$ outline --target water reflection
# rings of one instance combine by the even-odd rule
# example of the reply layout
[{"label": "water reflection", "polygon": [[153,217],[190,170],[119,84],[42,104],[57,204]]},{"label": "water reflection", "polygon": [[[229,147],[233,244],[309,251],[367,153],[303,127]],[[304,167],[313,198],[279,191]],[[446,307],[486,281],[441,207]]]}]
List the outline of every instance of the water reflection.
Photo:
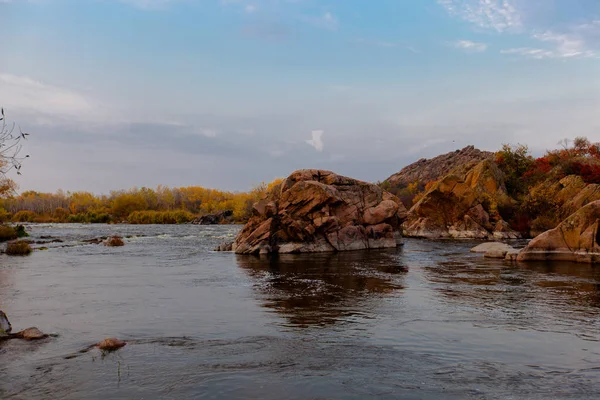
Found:
[{"label": "water reflection", "polygon": [[402,256],[400,252],[395,250],[369,251],[299,255],[237,256],[237,264],[252,277],[263,301],[263,305],[285,315],[290,325],[304,327],[318,325],[325,325],[348,320],[354,316],[370,317],[370,308],[374,306],[373,301],[387,295],[404,287],[404,273],[408,270],[401,261]]},{"label": "water reflection", "polygon": [[542,262],[513,265],[499,260],[483,260],[475,258],[464,257],[456,261],[439,260],[433,265],[425,268],[425,274],[438,294],[461,306],[476,306],[489,317],[493,324],[508,325],[519,328],[549,329],[559,331],[566,326],[576,327],[584,331],[593,330],[600,303],[600,268],[591,265],[563,262],[546,263]]}]

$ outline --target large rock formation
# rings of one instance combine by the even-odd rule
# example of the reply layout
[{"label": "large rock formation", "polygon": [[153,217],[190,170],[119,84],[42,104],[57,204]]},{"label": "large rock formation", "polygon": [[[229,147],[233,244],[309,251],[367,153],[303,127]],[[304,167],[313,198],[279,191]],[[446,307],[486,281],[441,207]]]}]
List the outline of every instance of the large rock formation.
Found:
[{"label": "large rock formation", "polygon": [[408,214],[408,218],[403,225],[405,235],[413,237],[432,238],[467,238],[486,239],[490,238],[503,239],[519,238],[519,234],[511,229],[507,223],[501,218],[498,211],[499,207],[510,204],[512,200],[508,197],[503,181],[503,174],[494,162],[485,160],[470,169],[468,165],[461,168],[456,169],[433,185],[411,209]]},{"label": "large rock formation", "polygon": [[301,170],[293,173],[284,181],[273,188],[268,197],[254,205],[254,215],[238,235],[232,247],[237,254],[327,252],[395,247],[400,243],[400,225],[406,217],[406,210],[400,200],[376,185],[341,176],[329,171],[319,170]]},{"label": "large rock formation", "polygon": [[469,146],[459,150],[441,155],[431,159],[421,159],[414,163],[404,168],[399,172],[389,177],[386,181],[394,188],[401,187],[405,187],[415,182],[421,183],[423,185],[429,182],[438,180],[448,174],[458,166],[477,163],[487,159],[491,160],[495,153],[478,150],[473,146]]},{"label": "large rock formation", "polygon": [[581,208],[562,222],[555,228],[536,237],[520,252],[517,258],[518,261],[570,261],[590,263],[600,262],[600,232],[599,228],[600,212],[600,200],[589,203]]}]

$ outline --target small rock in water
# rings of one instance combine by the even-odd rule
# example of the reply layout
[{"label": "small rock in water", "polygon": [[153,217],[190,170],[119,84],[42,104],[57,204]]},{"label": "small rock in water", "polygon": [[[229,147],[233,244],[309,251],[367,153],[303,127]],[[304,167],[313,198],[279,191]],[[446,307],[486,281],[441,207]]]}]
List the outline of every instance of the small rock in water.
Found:
[{"label": "small rock in water", "polygon": [[107,338],[97,344],[97,346],[100,350],[107,351],[115,351],[125,346],[126,344],[127,343],[116,338]]},{"label": "small rock in water", "polygon": [[517,258],[520,252],[521,251],[517,249],[514,249],[510,250],[506,253],[505,260],[510,261],[517,261]]},{"label": "small rock in water", "polygon": [[48,335],[42,332],[37,328],[35,327],[31,327],[19,332],[15,334],[14,333],[14,337],[23,339],[28,340],[38,340],[43,339],[48,337]]},{"label": "small rock in water", "polygon": [[104,246],[114,247],[118,247],[126,245],[120,236],[113,236],[108,238],[103,242]]},{"label": "small rock in water", "polygon": [[214,249],[214,251],[225,252],[232,251],[233,242],[224,242],[222,243]]},{"label": "small rock in water", "polygon": [[4,312],[0,310],[0,335],[9,333],[12,329],[12,327],[8,319],[8,318]]},{"label": "small rock in water", "polygon": [[504,252],[503,258],[507,251],[514,249],[509,245],[504,243],[498,242],[487,242],[479,245],[471,249],[470,252],[479,253],[486,253],[494,251]]}]

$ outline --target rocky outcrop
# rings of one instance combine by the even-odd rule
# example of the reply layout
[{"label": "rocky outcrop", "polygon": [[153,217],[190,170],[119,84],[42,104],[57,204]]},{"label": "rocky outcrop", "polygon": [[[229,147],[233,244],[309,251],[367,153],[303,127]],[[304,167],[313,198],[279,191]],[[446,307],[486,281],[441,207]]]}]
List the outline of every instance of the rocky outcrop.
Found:
[{"label": "rocky outcrop", "polygon": [[391,176],[386,180],[392,188],[405,187],[415,182],[420,183],[424,185],[429,182],[438,180],[447,175],[456,168],[463,165],[472,165],[480,162],[484,160],[492,160],[495,153],[478,150],[473,146],[469,146],[459,150],[441,155],[431,159],[421,159],[414,163],[404,168],[399,172]]},{"label": "rocky outcrop", "polygon": [[600,212],[600,200],[586,205],[564,220],[554,229],[547,231],[533,239],[519,254],[517,258],[518,261],[571,261],[587,263],[596,263],[600,261],[600,232],[599,228]]},{"label": "rocky outcrop", "polygon": [[212,225],[223,224],[232,222],[233,211],[229,210],[225,210],[214,214],[210,214],[199,217],[192,221],[191,224],[204,225]]},{"label": "rocky outcrop", "polygon": [[253,216],[238,235],[232,247],[237,254],[329,252],[394,247],[401,243],[400,225],[406,217],[406,209],[398,198],[383,190],[379,186],[338,175],[330,171],[318,170],[301,170],[293,173],[284,181],[272,189],[268,197],[254,205]]},{"label": "rocky outcrop", "polygon": [[466,167],[457,169],[434,184],[409,211],[407,220],[403,225],[405,235],[413,237],[434,238],[512,239],[520,237],[499,215],[498,208],[511,203],[512,200],[508,197],[503,181],[503,175],[494,162],[485,159],[470,170]]}]

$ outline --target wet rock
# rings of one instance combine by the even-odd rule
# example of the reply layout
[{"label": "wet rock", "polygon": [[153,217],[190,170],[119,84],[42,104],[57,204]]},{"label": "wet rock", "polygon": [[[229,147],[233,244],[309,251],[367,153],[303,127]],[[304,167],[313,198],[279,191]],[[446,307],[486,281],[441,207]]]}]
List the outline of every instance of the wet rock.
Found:
[{"label": "wet rock", "polygon": [[31,341],[44,339],[48,337],[48,335],[42,332],[36,327],[31,327],[11,335],[13,337]]},{"label": "wet rock", "polygon": [[0,310],[0,336],[4,334],[7,334],[11,332],[12,328],[7,316],[4,312]]},{"label": "wet rock", "polygon": [[268,196],[255,205],[253,211],[254,215],[238,235],[232,247],[237,254],[291,253],[328,252],[395,247],[401,244],[400,233],[400,224],[406,217],[407,211],[399,199],[376,185],[338,175],[330,171],[318,170],[301,170],[293,173],[282,183],[274,187]]},{"label": "wet rock", "polygon": [[570,261],[586,263],[600,263],[600,199],[586,205],[564,220],[555,228],[545,232],[533,239],[520,253],[517,258],[518,261]]},{"label": "wet rock", "polygon": [[505,256],[505,260],[515,262],[513,261],[517,261],[518,256],[520,252],[520,250],[518,249],[512,249],[508,251]]},{"label": "wet rock", "polygon": [[108,237],[101,237],[99,238],[87,239],[82,241],[83,243],[94,244],[100,244],[104,242],[107,238]]},{"label": "wet rock", "polygon": [[123,240],[120,236],[112,236],[103,241],[104,246],[113,247],[120,247],[125,245],[125,244]]},{"label": "wet rock", "polygon": [[96,347],[103,351],[115,351],[125,346],[126,344],[127,343],[116,338],[106,338],[97,344]]},{"label": "wet rock", "polygon": [[487,242],[479,245],[471,249],[470,252],[477,253],[485,253],[495,251],[504,251],[505,253],[511,250],[514,250],[513,247],[507,244],[499,242]]},{"label": "wet rock", "polygon": [[233,251],[232,250],[233,242],[226,242],[222,243],[214,249],[214,251],[225,252]]}]

